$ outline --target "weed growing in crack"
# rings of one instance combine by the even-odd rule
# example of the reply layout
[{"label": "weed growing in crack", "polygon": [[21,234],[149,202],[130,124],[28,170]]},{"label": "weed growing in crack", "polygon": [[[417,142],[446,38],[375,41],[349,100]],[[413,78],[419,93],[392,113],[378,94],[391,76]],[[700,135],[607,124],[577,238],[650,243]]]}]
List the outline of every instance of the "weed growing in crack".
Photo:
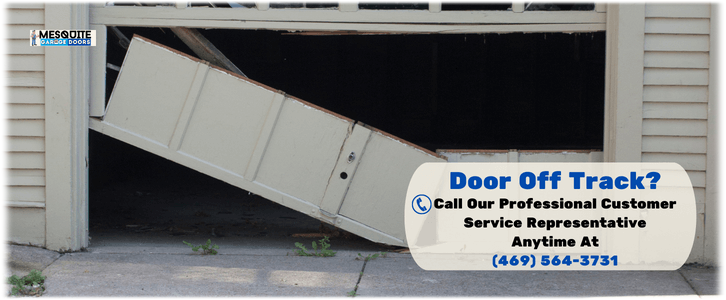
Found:
[{"label": "weed growing in crack", "polygon": [[218,252],[214,249],[219,249],[219,246],[215,244],[213,246],[211,243],[211,239],[208,239],[207,243],[205,244],[201,244],[197,246],[195,246],[192,244],[185,241],[183,241],[183,243],[191,247],[194,252],[197,252],[200,248],[203,250],[202,254],[205,255],[210,254],[215,256]]},{"label": "weed growing in crack", "polygon": [[32,270],[28,275],[22,277],[22,278],[15,275],[8,277],[7,282],[8,284],[12,285],[11,295],[16,295],[20,294],[27,295],[40,296],[45,291],[44,280],[47,278],[41,274],[41,271],[36,270]]},{"label": "weed growing in crack", "polygon": [[[298,242],[295,243],[295,246],[299,248],[293,251],[298,255],[303,256],[311,256],[330,257],[334,256],[337,252],[329,249],[331,246],[329,242],[329,237],[324,235],[324,239],[319,240],[317,244],[314,240],[312,243],[312,247],[315,252],[310,252],[302,243]],[[318,250],[318,245],[320,246],[320,250]]]},{"label": "weed growing in crack", "polygon": [[368,262],[375,259],[379,257],[383,257],[383,258],[387,257],[388,253],[389,252],[379,252],[374,254],[370,254],[366,256],[364,256],[360,253],[358,253],[358,256],[354,259],[357,260],[363,260],[364,262],[361,272],[359,272],[359,277],[354,289],[348,292],[347,293],[349,297],[354,297],[359,295],[357,292],[362,276],[363,278],[365,268],[367,263]]},{"label": "weed growing in crack", "polygon": [[373,254],[369,254],[369,255],[364,257],[361,253],[358,253],[358,257],[356,257],[356,260],[363,260],[367,262],[367,261],[375,259],[379,257],[385,258],[388,254],[388,252],[380,252]]}]

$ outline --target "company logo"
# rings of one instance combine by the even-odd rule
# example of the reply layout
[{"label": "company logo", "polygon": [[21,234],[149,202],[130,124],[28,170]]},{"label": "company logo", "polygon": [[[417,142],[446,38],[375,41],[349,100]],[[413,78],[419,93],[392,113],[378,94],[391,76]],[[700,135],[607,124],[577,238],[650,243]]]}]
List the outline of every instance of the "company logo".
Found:
[{"label": "company logo", "polygon": [[95,46],[96,38],[96,34],[95,30],[31,30],[29,39],[30,45],[34,47],[39,46]]},{"label": "company logo", "polygon": [[430,198],[426,195],[424,194],[420,194],[416,196],[415,196],[412,201],[412,207],[414,212],[421,215],[428,213],[431,210],[432,206],[432,202]]}]

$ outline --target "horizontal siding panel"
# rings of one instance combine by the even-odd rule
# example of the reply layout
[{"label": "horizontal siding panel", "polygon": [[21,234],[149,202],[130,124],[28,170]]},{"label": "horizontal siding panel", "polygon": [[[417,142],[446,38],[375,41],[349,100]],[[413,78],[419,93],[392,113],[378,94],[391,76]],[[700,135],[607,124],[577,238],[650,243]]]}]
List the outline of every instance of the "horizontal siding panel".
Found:
[{"label": "horizontal siding panel", "polygon": [[11,186],[7,187],[8,199],[10,201],[17,201],[40,202],[45,202],[45,187],[31,186]]},{"label": "horizontal siding panel", "polygon": [[644,102],[699,102],[704,103],[708,101],[708,89],[704,86],[644,86],[643,93]]},{"label": "horizontal siding panel", "polygon": [[644,51],[690,51],[705,52],[709,51],[709,35],[678,35],[656,34],[646,34],[644,41]]},{"label": "horizontal siding panel", "polygon": [[710,24],[709,19],[684,19],[662,18],[646,18],[645,23],[645,33],[668,34],[709,34],[710,30]]},{"label": "horizontal siding panel", "polygon": [[28,244],[36,246],[45,246],[45,230],[46,226],[45,217],[45,208],[24,208],[12,207],[8,209],[8,238],[10,242],[22,244]]},{"label": "horizontal siding panel", "polygon": [[45,208],[46,206],[44,202],[37,202],[17,201],[7,201],[6,203],[6,207],[23,208]]},{"label": "horizontal siding panel", "polygon": [[22,54],[45,54],[45,47],[33,47],[29,46],[29,43],[27,39],[22,40],[7,40],[7,54],[13,55]]},{"label": "horizontal siding panel", "polygon": [[707,136],[707,120],[681,120],[653,119],[644,119],[642,124],[643,128],[643,135],[675,136]]},{"label": "horizontal siding panel", "polygon": [[650,119],[699,119],[703,120],[707,119],[708,111],[708,107],[706,103],[665,103],[645,102],[642,107],[643,113],[643,118]]},{"label": "horizontal siding panel", "polygon": [[11,152],[7,153],[8,157],[7,162],[7,167],[13,169],[45,169],[45,153],[39,153],[17,152]]},{"label": "horizontal siding panel", "polygon": [[40,87],[10,87],[6,88],[7,96],[6,100],[8,103],[27,104],[44,104],[45,96],[44,92],[44,88]]},{"label": "horizontal siding panel", "polygon": [[12,9],[44,9],[44,3],[41,3],[30,2],[26,3],[10,3],[6,4],[6,7]]},{"label": "horizontal siding panel", "polygon": [[7,169],[6,171],[8,176],[40,176],[45,177],[45,170],[41,169]]},{"label": "horizontal siding panel", "polygon": [[6,115],[8,119],[44,119],[44,104],[7,104],[8,111],[7,109]]},{"label": "horizontal siding panel", "polygon": [[704,52],[645,52],[644,57],[644,67],[649,68],[679,68],[702,69],[709,69],[709,54]]},{"label": "horizontal siding panel", "polygon": [[646,153],[641,154],[642,162],[674,162],[680,164],[685,170],[696,171],[706,171],[706,154],[685,154],[663,153]]},{"label": "horizontal siding panel", "polygon": [[642,136],[642,152],[655,152],[678,153],[688,153],[699,154],[706,153],[706,137],[676,137],[654,136]]},{"label": "horizontal siding panel", "polygon": [[710,5],[706,3],[688,4],[661,4],[647,3],[645,6],[645,17],[659,17],[682,18],[710,18]]},{"label": "horizontal siding panel", "polygon": [[45,139],[42,137],[11,137],[6,137],[7,145],[7,151],[12,152],[45,152]]},{"label": "horizontal siding panel", "polygon": [[8,126],[7,131],[9,136],[21,136],[36,137],[40,137],[44,136],[45,130],[45,125],[44,120],[8,120],[7,123]]},{"label": "horizontal siding panel", "polygon": [[6,24],[31,24],[44,25],[44,9],[8,9],[6,13]]},{"label": "horizontal siding panel", "polygon": [[7,86],[32,87],[44,87],[44,72],[40,71],[7,71],[6,74],[7,78],[6,82]]},{"label": "horizontal siding panel", "polygon": [[6,55],[6,69],[10,71],[44,71],[45,62],[44,55],[40,54],[41,55]]},{"label": "horizontal siding panel", "polygon": [[40,187],[45,186],[45,176],[8,176],[8,181],[7,186],[35,186]]},{"label": "horizontal siding panel", "polygon": [[705,187],[706,181],[706,173],[702,171],[687,171],[687,173],[690,179],[691,179],[691,183],[693,187]]},{"label": "horizontal siding panel", "polygon": [[709,81],[709,71],[700,69],[671,69],[649,68],[644,69],[644,85],[708,85]]},{"label": "horizontal siding panel", "polygon": [[[35,30],[44,29],[44,26],[32,25],[7,25],[6,28],[7,39],[20,40],[24,40],[26,45],[29,45],[29,41],[30,35],[31,30]],[[36,48],[45,48],[43,47],[33,47]]]}]

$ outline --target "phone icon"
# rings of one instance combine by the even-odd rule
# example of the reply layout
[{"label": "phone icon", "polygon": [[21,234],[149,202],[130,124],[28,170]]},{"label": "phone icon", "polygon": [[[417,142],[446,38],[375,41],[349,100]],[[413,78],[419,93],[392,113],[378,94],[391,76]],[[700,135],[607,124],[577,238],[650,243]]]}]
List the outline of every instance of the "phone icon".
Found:
[{"label": "phone icon", "polygon": [[422,200],[419,196],[417,199],[417,204],[420,210],[425,212],[426,210],[427,212],[427,208],[426,207],[421,205]]},{"label": "phone icon", "polygon": [[428,213],[431,209],[432,205],[432,201],[431,200],[427,195],[423,194],[419,194],[412,199],[411,206],[414,212],[421,215]]}]

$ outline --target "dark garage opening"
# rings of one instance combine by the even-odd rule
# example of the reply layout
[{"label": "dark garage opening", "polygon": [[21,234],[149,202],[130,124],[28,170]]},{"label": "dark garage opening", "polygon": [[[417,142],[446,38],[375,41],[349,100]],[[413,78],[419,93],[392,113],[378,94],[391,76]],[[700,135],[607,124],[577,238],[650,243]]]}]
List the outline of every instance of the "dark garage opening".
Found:
[{"label": "dark garage opening", "polygon": [[[605,32],[571,34],[561,33],[362,35],[320,33],[316,35],[262,30],[199,30],[251,79],[335,112],[372,126],[429,149],[525,149],[529,150],[576,149],[602,149],[604,116]],[[291,234],[335,230],[320,227],[320,222],[230,185],[98,133],[90,132],[90,224],[92,237],[123,233],[132,236],[157,234],[166,238],[202,242],[208,239],[242,238],[247,243],[284,236],[292,251],[294,241],[307,241]],[[167,28],[118,28],[128,37],[138,34],[191,55],[197,56]],[[118,66],[122,64],[125,51],[109,29],[107,62]],[[111,93],[118,71],[107,69],[107,98]],[[360,242],[373,249],[377,246],[356,238],[342,239],[350,243]]]},{"label": "dark garage opening", "polygon": [[[251,79],[392,134],[433,151],[437,149],[514,149],[537,150],[578,149],[603,149],[605,50],[605,32],[572,34],[558,33],[375,35],[301,35],[290,32],[238,30],[199,30]],[[193,52],[168,29],[150,28],[119,28],[126,36],[138,34],[194,56]],[[121,66],[125,51],[109,36],[108,62]],[[110,94],[117,72],[109,69],[107,86]]]},{"label": "dark garage opening", "polygon": [[332,250],[389,251],[399,248],[375,243],[321,222],[313,218],[186,167],[91,130],[89,134],[89,223],[90,247],[111,247],[112,251],[170,251],[169,247],[178,247],[182,253],[193,254],[192,250],[181,242],[186,241],[197,245],[204,243],[209,239],[220,246],[220,253],[233,254],[244,253],[245,249],[267,248],[288,250],[291,255],[296,248],[294,242],[301,242],[311,249],[311,242],[322,239],[321,233],[330,236]]}]

